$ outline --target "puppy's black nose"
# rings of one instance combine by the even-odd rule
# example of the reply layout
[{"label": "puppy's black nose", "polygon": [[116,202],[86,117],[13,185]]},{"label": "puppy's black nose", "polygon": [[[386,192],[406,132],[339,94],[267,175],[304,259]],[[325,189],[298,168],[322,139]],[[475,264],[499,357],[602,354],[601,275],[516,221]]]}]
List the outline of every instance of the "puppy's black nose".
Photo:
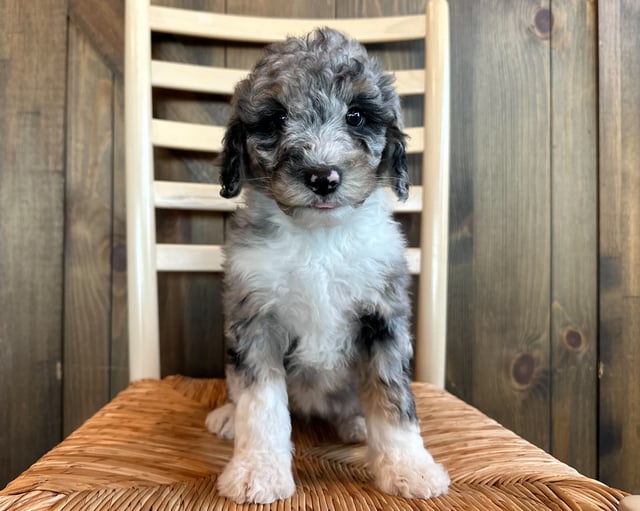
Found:
[{"label": "puppy's black nose", "polygon": [[309,170],[305,172],[305,183],[307,187],[317,194],[323,196],[327,195],[335,191],[339,186],[341,179],[340,171],[334,167],[330,167],[326,168],[322,168]]}]

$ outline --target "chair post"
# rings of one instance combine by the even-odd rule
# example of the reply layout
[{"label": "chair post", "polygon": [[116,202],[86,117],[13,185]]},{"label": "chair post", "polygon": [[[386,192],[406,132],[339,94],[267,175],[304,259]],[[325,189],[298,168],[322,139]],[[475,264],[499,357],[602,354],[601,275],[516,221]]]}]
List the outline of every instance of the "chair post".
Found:
[{"label": "chair post", "polygon": [[423,208],[421,227],[421,270],[419,282],[416,353],[416,380],[431,382],[443,388],[445,384],[447,307],[448,245],[449,189],[449,118],[450,114],[449,73],[449,13],[447,0],[428,0],[426,8],[425,87],[424,109],[425,141],[422,178]]},{"label": "chair post", "polygon": [[125,128],[127,235],[128,309],[129,321],[129,377],[131,381],[143,378],[160,378],[160,363],[155,236],[155,212],[153,192],[154,169],[151,136],[151,120],[152,116],[150,67],[151,63],[151,49],[148,0],[126,0],[125,22]]}]

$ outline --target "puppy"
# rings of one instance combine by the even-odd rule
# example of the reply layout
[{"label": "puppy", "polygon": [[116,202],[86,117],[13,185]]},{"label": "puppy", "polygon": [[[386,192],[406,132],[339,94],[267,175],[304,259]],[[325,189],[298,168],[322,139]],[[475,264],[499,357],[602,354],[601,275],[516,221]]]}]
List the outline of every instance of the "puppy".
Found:
[{"label": "puppy", "polygon": [[246,206],[238,209],[232,220],[225,249],[225,331],[228,353],[226,371],[229,403],[207,415],[207,429],[224,438],[235,439],[234,454],[218,480],[219,493],[238,502],[267,503],[293,495],[291,427],[289,411],[330,420],[345,443],[367,441],[369,466],[377,487],[388,493],[411,498],[430,498],[447,492],[449,477],[423,446],[410,384],[409,368],[412,351],[409,324],[408,274],[403,236],[391,216],[384,185],[389,185],[401,201],[408,197],[408,179],[399,100],[391,75],[385,74],[360,44],[331,29],[320,29],[308,35],[269,46],[248,77],[237,85],[232,104],[232,115],[224,138],[221,170],[222,196],[234,197],[245,187]]}]

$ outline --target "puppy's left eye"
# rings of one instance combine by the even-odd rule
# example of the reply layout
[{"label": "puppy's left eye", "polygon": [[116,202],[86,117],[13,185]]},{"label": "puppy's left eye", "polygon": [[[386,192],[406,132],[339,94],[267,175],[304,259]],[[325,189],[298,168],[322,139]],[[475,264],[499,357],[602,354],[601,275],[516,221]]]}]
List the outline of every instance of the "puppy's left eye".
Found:
[{"label": "puppy's left eye", "polygon": [[347,124],[353,127],[362,127],[365,121],[365,117],[363,113],[359,108],[355,107],[351,107],[348,111],[346,115],[346,120]]}]

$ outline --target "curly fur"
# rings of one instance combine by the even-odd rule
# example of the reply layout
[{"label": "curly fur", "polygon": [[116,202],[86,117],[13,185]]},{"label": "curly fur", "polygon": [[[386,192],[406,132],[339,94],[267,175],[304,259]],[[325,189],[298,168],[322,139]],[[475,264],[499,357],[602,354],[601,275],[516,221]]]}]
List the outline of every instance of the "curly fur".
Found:
[{"label": "curly fur", "polygon": [[220,492],[238,502],[266,503],[292,495],[296,488],[291,474],[290,412],[329,419],[344,441],[368,441],[370,468],[376,485],[385,491],[407,497],[428,498],[447,492],[449,477],[423,447],[410,388],[409,364],[413,353],[409,325],[408,273],[404,256],[405,242],[390,213],[383,185],[390,185],[400,200],[407,199],[408,187],[405,148],[399,101],[391,75],[385,73],[360,44],[331,29],[320,29],[303,38],[292,38],[269,47],[250,75],[236,86],[232,116],[225,136],[221,170],[222,196],[233,197],[246,187],[246,204],[233,217],[225,250],[225,329],[228,349],[227,380],[230,402],[209,414],[206,426],[223,438],[234,438],[234,455],[218,481]]}]

